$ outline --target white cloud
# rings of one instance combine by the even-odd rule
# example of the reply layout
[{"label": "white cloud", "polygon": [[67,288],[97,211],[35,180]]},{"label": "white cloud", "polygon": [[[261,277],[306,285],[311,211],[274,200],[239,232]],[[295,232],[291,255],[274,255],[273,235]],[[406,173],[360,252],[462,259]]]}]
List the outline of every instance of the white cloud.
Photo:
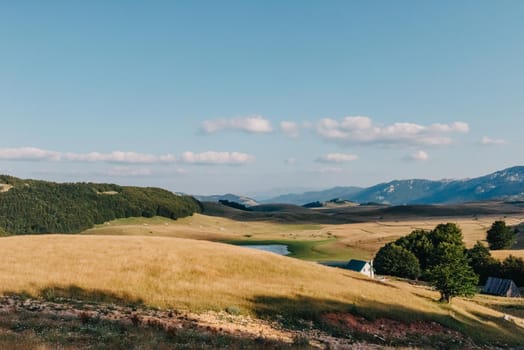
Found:
[{"label": "white cloud", "polygon": [[221,131],[228,130],[237,130],[249,133],[268,133],[273,131],[270,121],[258,115],[243,117],[239,118],[225,119],[209,120],[202,122],[201,127],[202,131],[209,134]]},{"label": "white cloud", "polygon": [[127,163],[171,163],[176,161],[176,156],[168,154],[159,156],[150,154],[146,154],[130,152],[115,151],[107,154],[95,152],[84,154],[66,153],[61,156],[61,159],[66,160],[73,161],[96,162],[104,161],[104,162]]},{"label": "white cloud", "polygon": [[356,116],[352,117],[347,117],[342,120],[341,125],[344,129],[353,130],[365,130],[371,128],[373,125],[372,121],[369,117],[359,116]]},{"label": "white cloud", "polygon": [[455,133],[465,133],[469,132],[469,124],[462,122],[456,122],[449,124],[433,124],[428,126],[412,123],[394,123],[390,125],[383,126],[375,124],[371,118],[360,116],[348,116],[341,120],[337,120],[329,118],[322,119],[317,123],[316,130],[319,135],[325,139],[339,142],[355,144],[388,144],[443,145],[452,143],[452,139],[448,134]]},{"label": "white cloud", "polygon": [[0,159],[5,160],[26,160],[30,161],[47,160],[51,160],[56,161],[60,160],[61,154],[62,153],[58,152],[50,151],[32,147],[23,147],[19,148],[0,148]]},{"label": "white cloud", "polygon": [[299,127],[297,123],[296,122],[286,121],[281,121],[280,124],[281,129],[287,136],[292,137],[298,137],[299,135]]},{"label": "white cloud", "polygon": [[295,165],[297,163],[297,159],[292,157],[287,159],[286,158],[285,163],[288,165]]},{"label": "white cloud", "polygon": [[468,124],[464,122],[455,122],[450,126],[452,126],[452,130],[457,132],[464,133],[468,133],[470,129]]},{"label": "white cloud", "polygon": [[507,142],[506,140],[502,139],[493,139],[486,136],[484,136],[481,140],[481,144],[484,145],[499,145],[506,144]]},{"label": "white cloud", "polygon": [[422,150],[420,150],[412,154],[407,157],[408,160],[417,161],[427,161],[429,158],[429,154],[426,152]]},{"label": "white cloud", "polygon": [[86,153],[59,152],[30,147],[22,147],[20,148],[0,148],[0,159],[5,160],[47,161],[98,162],[122,163],[137,164],[168,163],[172,163],[177,160],[175,156],[170,154],[162,155],[143,154],[143,153],[116,151],[109,153],[100,153],[96,152]]},{"label": "white cloud", "polygon": [[358,159],[358,156],[354,154],[334,153],[330,153],[317,158],[316,162],[327,163],[341,163],[346,162],[353,161]]},{"label": "white cloud", "polygon": [[204,165],[206,164],[213,165],[217,164],[232,165],[240,165],[248,163],[253,161],[254,157],[248,154],[236,152],[221,152],[209,151],[201,153],[194,153],[189,151],[182,154],[182,161],[186,163],[195,164],[200,164]]},{"label": "white cloud", "polygon": [[[116,151],[109,153],[100,153],[96,152],[86,153],[60,152],[52,151],[31,147],[23,147],[21,148],[0,148],[0,160],[37,161],[68,162],[84,162],[89,163],[100,162],[124,164],[172,164],[178,162],[178,158],[171,154],[159,155],[131,152]],[[244,164],[253,161],[254,157],[245,153],[235,152],[219,152],[209,151],[201,153],[185,152],[182,156],[181,162],[193,164],[222,164],[235,165]],[[133,175],[148,175],[144,169],[137,169],[125,167],[116,167],[106,173],[109,175],[124,175],[128,176]],[[182,173],[186,171],[177,169],[177,173]]]},{"label": "white cloud", "polygon": [[467,123],[461,122],[454,122],[454,123],[447,125],[449,124],[440,124],[440,123],[429,125],[429,129],[434,131],[437,132],[451,132],[468,133],[469,131],[469,126]]}]

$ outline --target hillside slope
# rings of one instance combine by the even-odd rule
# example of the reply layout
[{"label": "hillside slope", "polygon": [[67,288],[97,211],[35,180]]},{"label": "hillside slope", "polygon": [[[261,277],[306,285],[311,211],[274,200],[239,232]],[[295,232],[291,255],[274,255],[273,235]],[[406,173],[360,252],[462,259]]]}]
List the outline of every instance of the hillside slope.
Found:
[{"label": "hillside slope", "polygon": [[33,180],[24,180],[8,176],[0,176],[0,184],[9,185],[9,189],[0,193],[0,231],[16,234],[25,233],[68,233],[79,232],[98,224],[118,218],[133,217],[139,216],[150,217],[157,215],[174,219],[187,216],[201,211],[201,204],[192,197],[175,195],[174,193],[158,188],[147,188],[120,186],[112,184],[78,183],[67,183],[61,184],[52,182]]},{"label": "hillside slope", "polygon": [[343,206],[318,210],[301,207],[289,204],[268,204],[252,207],[250,211],[243,211],[226,206],[219,203],[202,202],[204,215],[223,217],[241,221],[266,221],[291,224],[301,223],[332,224],[342,224],[383,220],[405,220],[425,218],[439,218],[485,216],[524,215],[524,202],[483,201],[485,202],[477,202],[454,204],[424,205],[402,205],[396,206],[374,205]]},{"label": "hillside slope", "polygon": [[[478,342],[516,344],[524,342],[523,324],[505,322],[502,313],[472,301],[458,299],[450,306],[437,303],[438,294],[427,289],[397,282],[389,283],[372,281],[357,273],[336,269],[260,251],[216,243],[176,238],[50,235],[27,236],[0,238],[0,254],[7,263],[0,266],[0,294],[20,294],[44,297],[72,297],[83,300],[109,301],[123,303],[132,302],[155,307],[200,312],[235,308],[242,314],[278,320],[284,324],[294,324],[301,327],[322,327],[336,335],[351,334],[351,339],[367,331],[344,323],[352,317],[362,317],[368,320],[378,320],[392,329],[430,326],[435,323],[446,329],[453,329]],[[441,341],[449,332],[443,331],[433,338],[422,333],[427,341]]]}]

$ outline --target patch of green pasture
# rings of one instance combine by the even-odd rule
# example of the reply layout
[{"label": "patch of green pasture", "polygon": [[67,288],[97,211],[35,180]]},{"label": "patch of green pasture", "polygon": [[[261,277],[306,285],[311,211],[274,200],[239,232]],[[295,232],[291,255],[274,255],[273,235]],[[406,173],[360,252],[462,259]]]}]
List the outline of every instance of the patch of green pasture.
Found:
[{"label": "patch of green pasture", "polygon": [[95,227],[115,226],[132,225],[141,225],[148,224],[153,225],[164,224],[168,224],[176,222],[175,220],[159,216],[155,216],[150,218],[140,217],[133,217],[118,219],[113,220],[103,224],[95,225]]},{"label": "patch of green pasture", "polygon": [[328,257],[324,259],[317,259],[320,261],[347,261],[351,259],[355,259],[368,260],[372,257],[368,251],[362,250],[355,247],[348,247],[345,245],[341,245],[336,238],[328,240],[323,243],[317,244],[313,249]]},{"label": "patch of green pasture", "polygon": [[291,240],[254,240],[250,239],[221,241],[225,243],[241,246],[246,245],[274,245],[272,244],[286,245],[291,253],[287,256],[299,259],[313,261],[319,261],[348,260],[352,258],[362,258],[362,253],[356,250],[347,248],[342,249],[333,244],[337,242],[335,238],[325,240],[309,240],[305,241]]}]

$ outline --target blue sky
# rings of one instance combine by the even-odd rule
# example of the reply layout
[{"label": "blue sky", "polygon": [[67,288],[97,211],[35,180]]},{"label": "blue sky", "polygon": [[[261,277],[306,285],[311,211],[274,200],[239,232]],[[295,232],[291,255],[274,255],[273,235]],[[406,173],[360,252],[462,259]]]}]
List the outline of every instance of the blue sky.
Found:
[{"label": "blue sky", "polygon": [[0,1],[0,120],[3,132],[0,141],[0,172],[22,177],[66,181],[98,181],[163,187],[176,191],[199,194],[234,192],[241,194],[268,193],[274,189],[325,188],[337,185],[365,186],[394,179],[417,178],[439,179],[473,177],[522,163],[524,115],[524,1],[88,1]]}]

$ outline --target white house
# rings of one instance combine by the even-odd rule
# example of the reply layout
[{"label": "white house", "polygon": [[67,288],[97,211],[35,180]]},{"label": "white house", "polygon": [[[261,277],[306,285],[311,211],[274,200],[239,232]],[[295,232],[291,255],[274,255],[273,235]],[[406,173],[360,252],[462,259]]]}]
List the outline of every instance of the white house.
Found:
[{"label": "white house", "polygon": [[373,261],[372,260],[368,262],[368,261],[359,260],[351,259],[345,267],[347,269],[354,271],[359,272],[371,278],[375,278],[374,277]]}]

